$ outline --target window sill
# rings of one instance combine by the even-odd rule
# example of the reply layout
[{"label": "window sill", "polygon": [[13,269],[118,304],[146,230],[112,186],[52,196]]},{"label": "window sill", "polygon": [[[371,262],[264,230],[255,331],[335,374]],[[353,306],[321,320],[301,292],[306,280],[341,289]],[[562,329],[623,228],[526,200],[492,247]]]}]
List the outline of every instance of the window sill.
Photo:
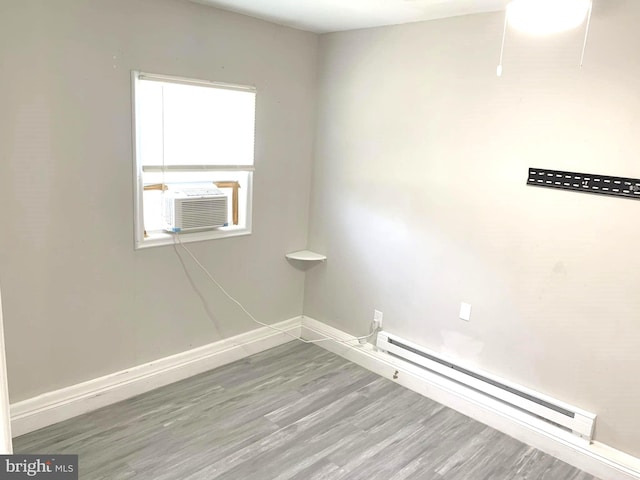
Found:
[{"label": "window sill", "polygon": [[[232,227],[227,229],[210,230],[200,232],[184,233],[180,234],[180,239],[182,243],[188,243],[247,235],[251,234],[251,229],[245,228]],[[164,232],[154,232],[147,235],[149,236],[140,241],[136,241],[135,250],[161,246],[172,245],[176,244],[175,234]]]}]

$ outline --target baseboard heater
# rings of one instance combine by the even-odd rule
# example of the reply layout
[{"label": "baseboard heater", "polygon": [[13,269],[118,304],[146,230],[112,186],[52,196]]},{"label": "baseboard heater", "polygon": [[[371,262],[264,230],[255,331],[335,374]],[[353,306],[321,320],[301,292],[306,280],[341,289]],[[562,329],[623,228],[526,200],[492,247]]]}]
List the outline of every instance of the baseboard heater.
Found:
[{"label": "baseboard heater", "polygon": [[588,441],[592,439],[595,423],[596,415],[582,410],[550,397],[492,375],[457,363],[423,347],[384,331],[380,331],[377,337],[376,345],[379,349],[446,378],[458,384],[509,405],[529,415],[533,418],[545,421],[553,426],[572,433],[577,436]]}]

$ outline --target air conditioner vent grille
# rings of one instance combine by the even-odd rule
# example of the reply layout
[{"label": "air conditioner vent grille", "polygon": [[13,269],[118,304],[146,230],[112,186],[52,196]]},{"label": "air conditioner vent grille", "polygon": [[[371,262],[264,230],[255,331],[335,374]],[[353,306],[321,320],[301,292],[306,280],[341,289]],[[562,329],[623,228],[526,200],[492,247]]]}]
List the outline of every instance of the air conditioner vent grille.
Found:
[{"label": "air conditioner vent grille", "polygon": [[227,223],[227,202],[223,201],[219,198],[208,198],[195,200],[181,201],[182,227],[184,229],[202,228],[202,226],[221,226]]},{"label": "air conditioner vent grille", "polygon": [[228,196],[218,190],[204,195],[192,190],[182,190],[184,191],[167,192],[164,199],[163,216],[166,230],[173,232],[180,232],[211,229],[228,225]]}]

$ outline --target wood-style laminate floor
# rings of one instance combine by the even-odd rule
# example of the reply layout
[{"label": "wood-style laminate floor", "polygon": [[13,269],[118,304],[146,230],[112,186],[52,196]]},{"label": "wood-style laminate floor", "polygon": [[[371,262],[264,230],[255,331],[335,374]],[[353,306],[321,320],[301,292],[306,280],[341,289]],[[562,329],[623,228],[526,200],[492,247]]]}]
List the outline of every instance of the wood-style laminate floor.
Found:
[{"label": "wood-style laminate floor", "polygon": [[79,454],[81,479],[266,480],[417,480],[596,480],[558,460],[370,372],[318,347],[292,342],[220,368],[14,439],[14,448],[17,453]]}]

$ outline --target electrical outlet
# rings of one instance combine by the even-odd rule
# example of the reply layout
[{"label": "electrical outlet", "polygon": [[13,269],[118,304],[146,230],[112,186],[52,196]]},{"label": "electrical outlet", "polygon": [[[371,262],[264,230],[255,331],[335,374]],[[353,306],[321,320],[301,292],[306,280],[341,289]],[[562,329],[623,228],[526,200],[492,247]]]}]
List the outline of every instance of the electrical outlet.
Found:
[{"label": "electrical outlet", "polygon": [[374,313],[373,324],[374,329],[382,329],[383,312],[374,309]]},{"label": "electrical outlet", "polygon": [[465,321],[470,321],[471,309],[471,305],[464,302],[460,304],[460,307],[459,318]]}]

